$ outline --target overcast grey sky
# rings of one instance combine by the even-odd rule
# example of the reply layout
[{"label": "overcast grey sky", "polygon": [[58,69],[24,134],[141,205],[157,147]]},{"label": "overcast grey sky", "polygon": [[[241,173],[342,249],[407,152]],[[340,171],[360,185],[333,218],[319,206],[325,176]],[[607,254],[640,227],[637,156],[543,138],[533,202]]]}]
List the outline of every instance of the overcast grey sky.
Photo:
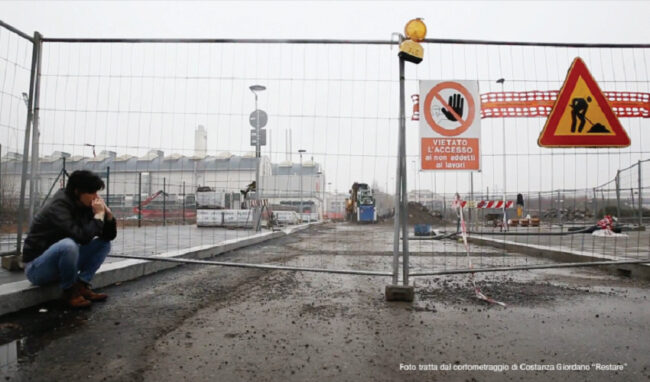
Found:
[{"label": "overcast grey sky", "polygon": [[647,30],[647,19],[650,9],[647,1],[403,1],[202,1],[198,2],[186,1],[1,1],[0,14],[3,20],[29,33],[37,30],[49,37],[200,37],[265,38],[321,38],[388,39],[391,32],[401,32],[406,21],[414,17],[423,17],[428,26],[430,38],[447,38],[574,42],[646,42]]},{"label": "overcast grey sky", "polygon": [[[384,54],[396,55],[387,48],[260,48],[249,46],[240,48],[148,47],[134,50],[130,47],[74,46],[68,49],[54,43],[46,49],[44,67],[43,124],[44,154],[49,154],[60,140],[71,142],[67,134],[81,134],[72,154],[90,155],[81,142],[104,141],[107,148],[141,155],[144,148],[164,148],[167,154],[191,148],[195,124],[206,124],[210,148],[238,152],[247,150],[247,116],[254,100],[246,87],[258,77],[270,88],[260,99],[260,105],[273,116],[268,124],[275,140],[273,161],[282,160],[284,129],[294,130],[293,149],[307,148],[323,166],[337,189],[346,191],[352,181],[376,182],[383,187],[393,188],[394,164],[388,155],[394,155],[396,143],[392,142],[397,112],[394,62],[385,67]],[[401,32],[409,18],[423,17],[428,27],[428,37],[511,41],[647,43],[650,2],[598,1],[484,1],[468,2],[426,1],[396,2],[392,1],[176,2],[4,1],[0,3],[0,19],[29,34],[37,30],[47,37],[258,38],[390,39],[392,32]],[[417,92],[417,79],[480,79],[480,93],[500,90],[493,80],[506,76],[505,90],[552,90],[560,87],[569,64],[577,54],[589,58],[587,63],[604,90],[648,91],[648,70],[642,66],[649,52],[637,52],[631,59],[624,52],[558,49],[493,49],[440,46],[426,49],[424,64],[407,67],[407,96]],[[549,153],[536,147],[536,139],[544,121],[541,117],[506,121],[508,154],[526,157],[511,156],[507,190],[592,187],[614,177],[615,170],[648,156],[644,148],[650,144],[641,132],[649,123],[631,118],[628,131],[635,146],[626,151],[611,151],[591,159],[567,156],[567,149],[550,159],[533,155]],[[482,152],[494,155],[483,160],[483,173],[475,175],[475,189],[502,189],[501,142],[501,120],[483,120]],[[413,177],[418,149],[417,124],[408,120],[409,189],[416,187],[448,192],[468,189],[467,173],[423,174]],[[135,103],[139,111],[173,110],[174,118],[147,121],[132,120],[124,110]],[[101,77],[96,83],[67,80],[64,74],[93,74],[99,70]],[[82,130],[94,121],[100,126],[119,125],[118,134]],[[169,80],[189,72],[210,80],[184,83]],[[114,139],[132,133],[138,127],[137,147]],[[123,110],[118,118],[84,112],[102,109]],[[194,62],[201,57],[226,57],[203,67],[195,68]],[[166,78],[149,81],[143,77],[152,72]],[[181,139],[174,133],[180,124],[185,128]],[[186,112],[204,113],[187,121]],[[68,109],[81,109],[85,114],[61,112]],[[327,102],[316,101],[326,91]],[[20,135],[15,133],[16,146],[20,145]],[[113,78],[124,74],[130,81]],[[222,77],[236,78],[226,83]],[[407,117],[411,105],[407,99]]]}]

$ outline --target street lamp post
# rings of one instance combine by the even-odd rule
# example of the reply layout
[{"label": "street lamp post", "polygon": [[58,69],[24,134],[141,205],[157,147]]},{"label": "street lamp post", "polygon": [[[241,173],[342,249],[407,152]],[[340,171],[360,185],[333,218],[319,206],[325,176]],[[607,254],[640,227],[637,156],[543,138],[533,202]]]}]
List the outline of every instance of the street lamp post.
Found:
[{"label": "street lamp post", "polygon": [[[261,192],[261,187],[259,179],[260,173],[261,162],[260,129],[260,118],[258,106],[258,92],[264,91],[267,87],[260,85],[253,85],[248,88],[253,92],[255,97],[256,123],[256,151],[255,155],[256,159],[255,190],[255,200],[259,201]],[[254,221],[259,222],[261,218],[261,210],[259,206],[256,206],[256,210],[258,215]],[[256,230],[259,230],[259,224],[256,224]]]}]

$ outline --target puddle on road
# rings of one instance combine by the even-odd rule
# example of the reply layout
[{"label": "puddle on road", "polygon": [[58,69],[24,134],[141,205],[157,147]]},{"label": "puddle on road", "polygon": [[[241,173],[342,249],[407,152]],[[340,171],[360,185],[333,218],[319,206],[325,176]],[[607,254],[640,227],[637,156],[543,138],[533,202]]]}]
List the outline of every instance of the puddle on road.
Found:
[{"label": "puddle on road", "polygon": [[[39,351],[52,341],[81,326],[88,320],[87,312],[68,310],[64,309],[59,302],[52,302],[36,308],[32,308],[5,316],[0,323],[0,376],[11,379],[20,369],[20,364],[31,361]],[[39,312],[41,308],[45,312]]]},{"label": "puddle on road", "polygon": [[6,378],[11,376],[18,371],[18,362],[25,356],[27,339],[26,338],[22,338],[0,345],[0,374]]}]

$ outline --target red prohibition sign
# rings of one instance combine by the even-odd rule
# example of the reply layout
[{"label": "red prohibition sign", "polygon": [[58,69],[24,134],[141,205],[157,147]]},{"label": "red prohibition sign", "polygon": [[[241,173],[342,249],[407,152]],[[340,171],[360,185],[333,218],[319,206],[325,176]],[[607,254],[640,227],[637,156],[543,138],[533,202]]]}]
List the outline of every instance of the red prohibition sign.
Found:
[{"label": "red prohibition sign", "polygon": [[[460,84],[455,82],[447,81],[438,84],[430,90],[425,99],[424,106],[424,112],[425,118],[430,127],[436,132],[444,136],[458,136],[467,130],[472,124],[474,118],[475,110],[474,100],[468,90]],[[454,129],[447,129],[437,124],[433,119],[431,112],[431,106],[434,96],[456,119],[456,120],[460,122],[460,126]],[[453,89],[462,94],[467,101],[468,111],[468,118],[465,120],[452,109],[442,97],[439,92],[444,89]]]}]

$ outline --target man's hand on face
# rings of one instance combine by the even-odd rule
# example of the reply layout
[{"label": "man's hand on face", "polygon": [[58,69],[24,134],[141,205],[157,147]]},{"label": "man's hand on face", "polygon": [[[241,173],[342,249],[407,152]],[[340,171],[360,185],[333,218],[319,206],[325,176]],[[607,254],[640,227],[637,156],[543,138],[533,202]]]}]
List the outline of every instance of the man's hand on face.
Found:
[{"label": "man's hand on face", "polygon": [[106,217],[109,220],[113,218],[113,215],[111,210],[106,204],[105,200],[102,198],[98,196],[98,198],[96,199],[100,200],[103,205]]},{"label": "man's hand on face", "polygon": [[102,199],[98,197],[92,201],[91,206],[93,210],[96,219],[97,218],[103,220],[106,210],[105,204],[104,204]]}]

